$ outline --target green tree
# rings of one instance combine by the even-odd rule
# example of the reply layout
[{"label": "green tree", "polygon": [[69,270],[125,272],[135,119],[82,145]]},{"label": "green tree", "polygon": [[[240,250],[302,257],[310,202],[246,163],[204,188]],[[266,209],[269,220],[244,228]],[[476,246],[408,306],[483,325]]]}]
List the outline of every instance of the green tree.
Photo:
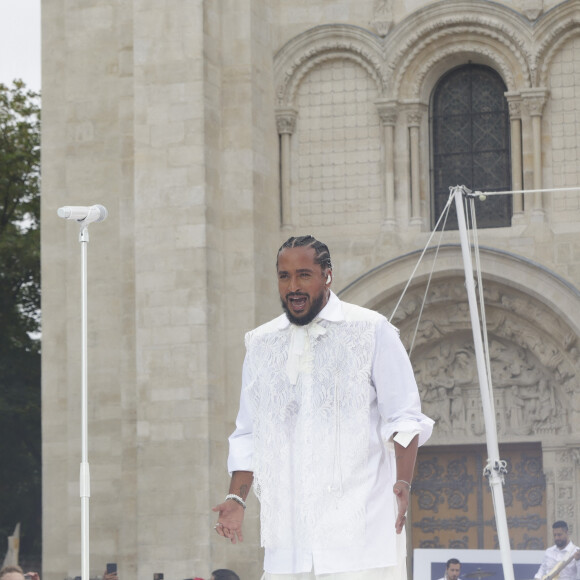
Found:
[{"label": "green tree", "polygon": [[32,558],[40,559],[41,545],[41,442],[40,419],[40,240],[39,231],[40,209],[40,95],[25,88],[23,81],[16,80],[10,87],[0,83],[0,559],[7,546],[6,537],[12,533],[17,522],[21,522],[21,559]]}]

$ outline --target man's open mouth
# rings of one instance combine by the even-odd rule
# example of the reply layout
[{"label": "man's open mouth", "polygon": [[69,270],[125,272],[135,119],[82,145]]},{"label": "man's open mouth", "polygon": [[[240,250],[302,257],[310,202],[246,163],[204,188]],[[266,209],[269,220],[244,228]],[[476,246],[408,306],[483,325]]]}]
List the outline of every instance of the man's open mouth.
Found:
[{"label": "man's open mouth", "polygon": [[301,312],[305,310],[308,298],[307,295],[293,295],[287,297],[287,302],[294,312]]}]

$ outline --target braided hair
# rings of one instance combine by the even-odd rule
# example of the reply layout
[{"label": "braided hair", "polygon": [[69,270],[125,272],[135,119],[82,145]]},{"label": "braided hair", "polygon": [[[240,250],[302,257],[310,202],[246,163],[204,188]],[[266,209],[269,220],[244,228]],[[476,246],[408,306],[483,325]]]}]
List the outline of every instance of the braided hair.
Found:
[{"label": "braided hair", "polygon": [[326,244],[317,240],[311,235],[305,235],[307,236],[291,237],[278,249],[276,261],[276,267],[278,267],[278,257],[283,250],[288,248],[303,247],[312,247],[315,252],[315,263],[319,264],[324,271],[326,268],[332,269],[331,259],[329,250]]}]

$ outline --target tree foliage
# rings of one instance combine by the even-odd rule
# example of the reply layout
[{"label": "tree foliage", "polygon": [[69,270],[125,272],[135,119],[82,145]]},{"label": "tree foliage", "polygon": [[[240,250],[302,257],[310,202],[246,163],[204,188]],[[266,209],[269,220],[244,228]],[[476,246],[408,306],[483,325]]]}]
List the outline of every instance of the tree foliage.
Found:
[{"label": "tree foliage", "polygon": [[39,554],[41,542],[41,442],[40,419],[40,118],[40,98],[38,94],[28,90],[22,81],[14,81],[11,87],[0,83],[0,558],[7,546],[6,537],[12,533],[17,522],[21,522],[21,556]]}]

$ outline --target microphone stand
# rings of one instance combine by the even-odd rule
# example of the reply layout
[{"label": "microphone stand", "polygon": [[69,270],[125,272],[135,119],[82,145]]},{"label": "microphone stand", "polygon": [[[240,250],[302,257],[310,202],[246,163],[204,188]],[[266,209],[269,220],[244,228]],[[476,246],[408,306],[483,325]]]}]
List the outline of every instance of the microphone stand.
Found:
[{"label": "microphone stand", "polygon": [[90,223],[102,221],[108,216],[107,209],[101,205],[94,205],[90,207],[74,206],[66,206],[58,209],[57,213],[59,217],[76,220],[80,224],[79,240],[81,247],[81,396],[81,454],[80,477],[81,519],[81,580],[89,580],[89,509],[90,487],[90,475],[88,459],[88,441],[87,384],[87,343],[87,248],[89,240],[88,227]]},{"label": "microphone stand", "polygon": [[88,224],[80,223],[79,241],[81,245],[81,349],[81,451],[80,478],[81,518],[81,580],[89,580],[89,509],[90,487],[90,475],[88,459],[88,423],[87,400],[88,384],[87,359],[87,249],[89,239]]}]

